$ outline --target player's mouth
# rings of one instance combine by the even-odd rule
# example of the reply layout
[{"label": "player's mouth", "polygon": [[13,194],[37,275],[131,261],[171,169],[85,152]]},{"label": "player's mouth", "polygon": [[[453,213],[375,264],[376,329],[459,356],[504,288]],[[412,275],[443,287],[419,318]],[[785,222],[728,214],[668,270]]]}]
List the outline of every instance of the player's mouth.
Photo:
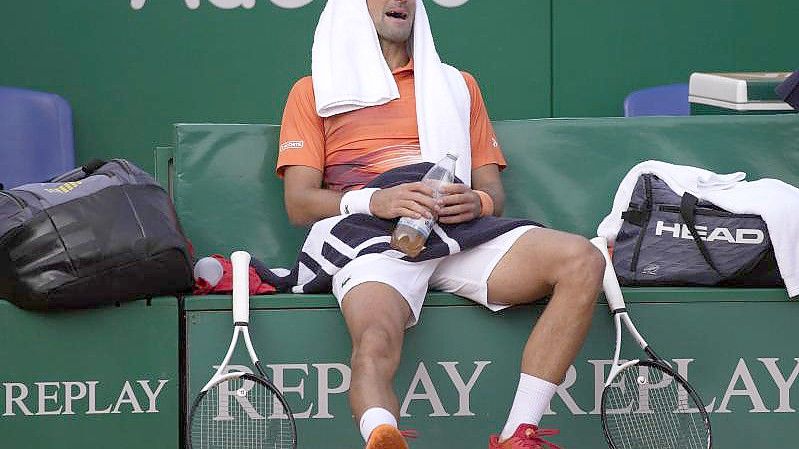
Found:
[{"label": "player's mouth", "polygon": [[388,17],[399,20],[407,20],[408,16],[408,13],[404,11],[400,10],[389,10],[384,14]]}]

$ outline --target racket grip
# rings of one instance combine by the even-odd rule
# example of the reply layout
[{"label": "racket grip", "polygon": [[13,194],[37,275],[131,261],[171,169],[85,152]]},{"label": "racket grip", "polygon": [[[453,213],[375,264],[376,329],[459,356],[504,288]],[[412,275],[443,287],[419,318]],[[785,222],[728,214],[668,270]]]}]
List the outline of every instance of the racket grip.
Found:
[{"label": "racket grip", "polygon": [[603,237],[596,237],[590,240],[592,244],[598,248],[605,258],[605,270],[603,280],[603,290],[611,312],[624,308],[625,305],[621,289],[607,247],[607,240]]},{"label": "racket grip", "polygon": [[237,251],[231,254],[231,260],[233,273],[232,292],[233,314],[234,322],[239,322],[248,323],[249,315],[249,266],[251,257],[249,253],[245,251]]}]

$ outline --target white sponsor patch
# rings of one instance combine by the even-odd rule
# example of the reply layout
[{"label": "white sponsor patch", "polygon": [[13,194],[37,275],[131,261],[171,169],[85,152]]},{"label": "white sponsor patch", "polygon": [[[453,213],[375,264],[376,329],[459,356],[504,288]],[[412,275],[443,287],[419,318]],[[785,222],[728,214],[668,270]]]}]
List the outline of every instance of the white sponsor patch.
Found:
[{"label": "white sponsor patch", "polygon": [[281,152],[290,149],[296,149],[303,148],[304,146],[304,141],[300,140],[293,140],[291,141],[287,141],[281,144],[279,148]]}]

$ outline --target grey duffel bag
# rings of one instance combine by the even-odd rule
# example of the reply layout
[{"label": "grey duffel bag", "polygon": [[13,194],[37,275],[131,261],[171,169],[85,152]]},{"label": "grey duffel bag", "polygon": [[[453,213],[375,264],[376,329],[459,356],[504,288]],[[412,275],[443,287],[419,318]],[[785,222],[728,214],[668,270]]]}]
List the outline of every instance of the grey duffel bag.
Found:
[{"label": "grey duffel bag", "polygon": [[613,264],[622,285],[637,286],[739,286],[762,287],[784,285],[778,269],[766,224],[759,215],[731,213],[688,193],[681,197],[671,190],[665,182],[651,174],[643,174],[639,178],[633,192],[628,210],[622,214],[624,221],[613,248]]},{"label": "grey duffel bag", "polygon": [[107,162],[95,161],[47,182],[28,184],[7,190],[0,190],[0,297],[24,308],[40,309],[89,307],[152,296],[185,292],[192,287],[191,260],[188,241],[183,234],[168,194],[145,172],[126,160],[115,159]]}]

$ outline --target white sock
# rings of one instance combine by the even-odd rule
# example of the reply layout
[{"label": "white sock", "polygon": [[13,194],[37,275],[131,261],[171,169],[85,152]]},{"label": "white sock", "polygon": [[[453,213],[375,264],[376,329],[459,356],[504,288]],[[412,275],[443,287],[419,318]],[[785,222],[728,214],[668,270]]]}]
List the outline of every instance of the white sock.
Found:
[{"label": "white sock", "polygon": [[547,408],[557,389],[557,385],[542,379],[521,372],[517,391],[509,415],[508,419],[500,435],[500,440],[506,440],[512,436],[520,424],[526,423],[537,425]]},{"label": "white sock", "polygon": [[365,442],[368,442],[370,435],[375,428],[383,424],[388,424],[397,427],[397,421],[393,414],[391,414],[388,410],[378,407],[373,407],[366,410],[363,414],[360,420],[360,425],[359,425],[361,434]]}]

